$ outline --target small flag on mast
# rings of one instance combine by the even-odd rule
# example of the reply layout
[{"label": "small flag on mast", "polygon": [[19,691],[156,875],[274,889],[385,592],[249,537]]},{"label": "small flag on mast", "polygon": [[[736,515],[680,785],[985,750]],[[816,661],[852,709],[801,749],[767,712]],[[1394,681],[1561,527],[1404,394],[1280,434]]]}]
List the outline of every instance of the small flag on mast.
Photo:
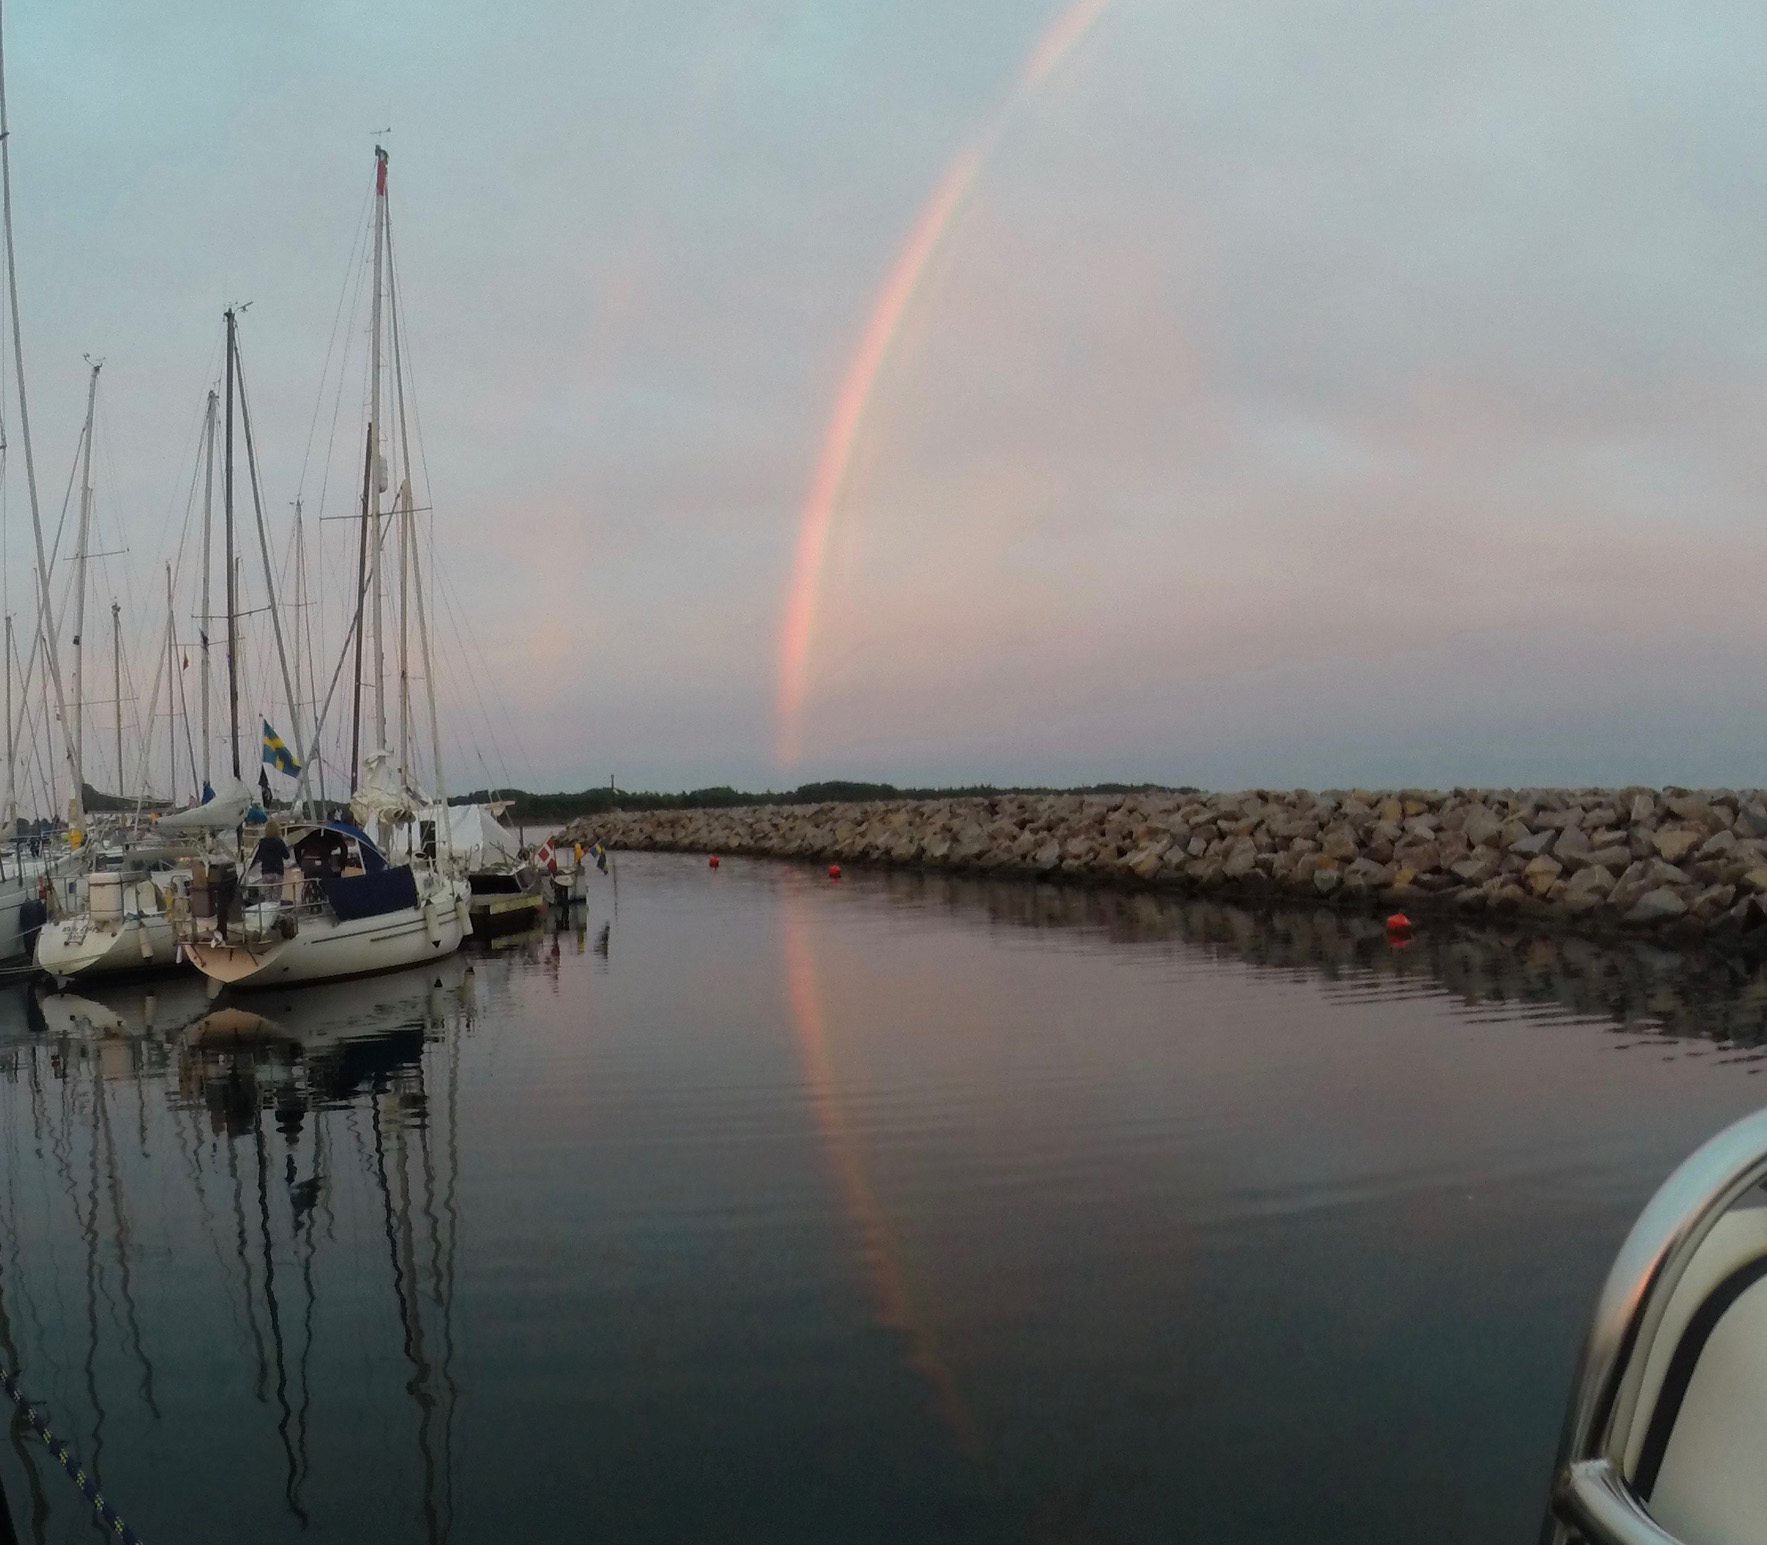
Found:
[{"label": "small flag on mast", "polygon": [[289,749],[268,722],[264,719],[262,741],[262,762],[289,776],[298,776],[301,767]]}]

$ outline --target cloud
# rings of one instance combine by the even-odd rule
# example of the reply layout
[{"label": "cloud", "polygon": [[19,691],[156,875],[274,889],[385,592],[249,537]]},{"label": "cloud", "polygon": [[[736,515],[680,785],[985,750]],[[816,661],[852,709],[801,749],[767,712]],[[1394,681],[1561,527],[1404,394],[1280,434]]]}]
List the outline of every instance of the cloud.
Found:
[{"label": "cloud", "polygon": [[[1747,7],[1479,3],[1409,10],[1355,0],[1170,8],[1120,0],[993,146],[883,359],[830,540],[828,585],[806,678],[803,775],[1028,780],[1120,775],[1249,782],[1566,777],[1759,778],[1760,513],[1767,504],[1767,328],[1757,319],[1767,116],[1751,75],[1767,20]],[[315,518],[349,513],[361,370],[314,408],[377,131],[390,123],[398,239],[439,553],[478,650],[443,678],[461,764],[489,769],[492,750],[545,786],[778,781],[770,703],[798,515],[854,338],[919,209],[1065,6],[874,3],[579,7],[526,0],[499,8],[161,7],[150,27],[79,7],[9,14],[23,299],[40,475],[53,514],[83,400],[83,352],[106,355],[104,510],[128,546],[137,654],[158,647],[157,562],[185,518],[193,424],[216,365],[221,305],[251,299],[244,338],[273,519],[300,493]],[[341,638],[348,523],[326,519],[326,641]],[[22,605],[22,488],[6,501],[10,604]]]}]

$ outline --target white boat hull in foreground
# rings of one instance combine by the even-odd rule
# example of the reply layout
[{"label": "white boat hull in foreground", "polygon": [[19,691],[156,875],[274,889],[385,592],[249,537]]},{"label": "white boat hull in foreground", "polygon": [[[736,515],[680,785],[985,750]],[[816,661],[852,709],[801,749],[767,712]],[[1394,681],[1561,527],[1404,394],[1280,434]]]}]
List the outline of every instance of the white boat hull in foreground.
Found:
[{"label": "white boat hull in foreground", "polygon": [[[302,915],[293,937],[282,937],[266,926],[258,936],[223,942],[193,938],[184,944],[186,957],[206,976],[221,985],[250,988],[368,976],[446,957],[458,951],[469,930],[467,908],[468,888],[464,882],[431,877],[430,893],[417,906],[371,917],[341,920],[328,916]],[[261,923],[275,921],[261,914]]]}]

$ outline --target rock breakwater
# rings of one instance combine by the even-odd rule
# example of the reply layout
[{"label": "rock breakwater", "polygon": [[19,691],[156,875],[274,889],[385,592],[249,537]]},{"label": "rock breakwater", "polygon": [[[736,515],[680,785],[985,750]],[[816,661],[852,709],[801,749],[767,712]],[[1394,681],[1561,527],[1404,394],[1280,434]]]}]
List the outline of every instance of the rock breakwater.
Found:
[{"label": "rock breakwater", "polygon": [[1351,908],[1384,905],[1514,915],[1591,930],[1635,930],[1707,936],[1767,931],[1767,795],[1760,790],[1633,789],[1163,793],[1098,796],[1027,794],[980,798],[612,813],[577,822],[570,831],[618,849],[706,852],[1044,878],[1259,898],[1294,898]]}]

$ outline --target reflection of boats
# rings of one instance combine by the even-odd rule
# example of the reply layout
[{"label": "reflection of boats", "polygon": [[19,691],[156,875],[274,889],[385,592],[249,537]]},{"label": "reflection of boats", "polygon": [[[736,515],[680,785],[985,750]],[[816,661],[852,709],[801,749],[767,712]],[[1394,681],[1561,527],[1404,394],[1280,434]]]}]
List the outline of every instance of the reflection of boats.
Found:
[{"label": "reflection of boats", "polygon": [[39,992],[30,999],[40,1030],[53,1037],[89,1038],[93,1036],[131,1037],[172,1034],[201,1016],[208,1005],[203,982],[192,975],[129,984],[113,981],[85,981],[78,992]]},{"label": "reflection of boats", "polygon": [[1718,1134],[1687,1159],[1658,1190],[1623,1245],[1598,1301],[1566,1419],[1542,1545],[1561,1545],[1578,1538],[1606,1545],[1738,1545],[1767,1538],[1767,1470],[1760,1464],[1759,1435],[1767,1406],[1767,1196],[1767,1111],[1760,1111]]},{"label": "reflection of boats", "polygon": [[309,1052],[340,1043],[397,1032],[440,1028],[451,1015],[471,1006],[473,995],[473,968],[457,954],[423,966],[362,980],[309,985],[252,995],[250,1005],[221,1004],[189,1026],[184,1039],[192,1046],[218,1046],[240,1041],[279,1042]]}]

